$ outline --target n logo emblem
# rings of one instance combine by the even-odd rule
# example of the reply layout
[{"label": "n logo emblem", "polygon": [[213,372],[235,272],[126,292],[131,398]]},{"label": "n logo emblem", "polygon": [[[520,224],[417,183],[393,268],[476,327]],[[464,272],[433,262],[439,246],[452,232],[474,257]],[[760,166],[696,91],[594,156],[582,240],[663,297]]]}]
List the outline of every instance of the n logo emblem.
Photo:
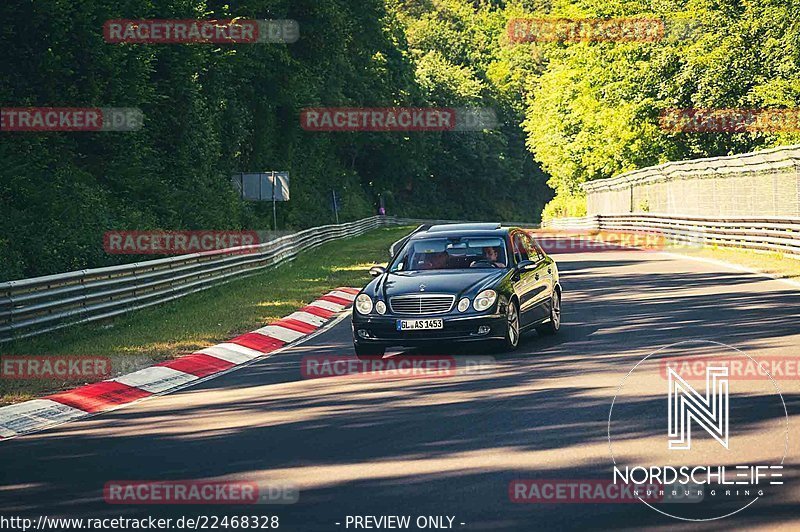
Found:
[{"label": "n logo emblem", "polygon": [[691,430],[692,420],[696,423],[728,450],[729,444],[729,383],[727,367],[706,367],[706,385],[705,398],[701,395],[672,368],[667,368],[669,390],[668,405],[668,430],[670,450],[691,450]]}]

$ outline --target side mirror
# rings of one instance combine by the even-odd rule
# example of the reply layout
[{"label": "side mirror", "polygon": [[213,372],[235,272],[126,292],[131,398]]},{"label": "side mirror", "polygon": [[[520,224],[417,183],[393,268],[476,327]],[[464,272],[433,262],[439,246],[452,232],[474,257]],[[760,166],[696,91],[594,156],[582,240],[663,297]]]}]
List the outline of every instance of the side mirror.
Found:
[{"label": "side mirror", "polygon": [[377,264],[369,269],[369,274],[373,277],[377,277],[384,274],[386,272],[386,268]]},{"label": "side mirror", "polygon": [[526,271],[532,269],[537,264],[533,261],[529,260],[521,260],[517,265],[517,270],[520,271]]}]

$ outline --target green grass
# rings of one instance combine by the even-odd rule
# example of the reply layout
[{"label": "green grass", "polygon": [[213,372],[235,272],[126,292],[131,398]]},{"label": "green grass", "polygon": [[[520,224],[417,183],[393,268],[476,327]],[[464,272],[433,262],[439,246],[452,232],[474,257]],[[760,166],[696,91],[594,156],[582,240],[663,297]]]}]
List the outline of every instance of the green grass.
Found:
[{"label": "green grass", "polygon": [[[111,358],[114,375],[125,374],[162,361],[184,355],[258,328],[287,315],[334,288],[342,286],[361,287],[369,281],[368,268],[375,263],[386,263],[388,259],[388,245],[412,231],[411,227],[377,229],[359,237],[331,242],[300,255],[294,261],[249,277],[203,291],[163,305],[137,311],[110,321],[77,326],[0,346],[0,352],[6,354],[107,356]],[[51,380],[12,380],[0,379],[0,404],[9,404],[77,386],[83,382],[55,382]]]},{"label": "green grass", "polygon": [[[780,253],[755,251],[742,248],[737,248],[718,246],[703,246],[683,243],[676,241],[666,240],[663,247],[664,251],[695,257],[710,259],[745,267],[759,272],[766,273],[776,278],[800,280],[800,259],[791,258]],[[599,231],[591,231],[592,236],[600,236],[607,240],[615,232]]]},{"label": "green grass", "polygon": [[800,280],[800,260],[786,257],[779,253],[759,252],[744,249],[717,247],[688,248],[675,247],[675,252],[687,255],[717,260],[743,266],[781,278]]}]

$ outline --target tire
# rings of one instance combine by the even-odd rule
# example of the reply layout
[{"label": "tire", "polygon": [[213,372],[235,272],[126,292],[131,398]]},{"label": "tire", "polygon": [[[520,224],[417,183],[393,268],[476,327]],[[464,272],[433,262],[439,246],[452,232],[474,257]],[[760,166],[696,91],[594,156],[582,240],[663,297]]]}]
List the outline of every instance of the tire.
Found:
[{"label": "tire", "polygon": [[513,351],[518,348],[520,340],[520,330],[519,309],[516,301],[511,300],[507,306],[506,315],[506,333],[501,345],[504,351]]},{"label": "tire", "polygon": [[561,296],[559,290],[554,290],[552,297],[549,321],[535,328],[540,335],[554,335],[560,330],[561,320]]},{"label": "tire", "polygon": [[384,356],[385,352],[385,348],[381,347],[371,346],[359,346],[358,344],[354,344],[355,354],[358,359],[371,359],[380,358]]}]

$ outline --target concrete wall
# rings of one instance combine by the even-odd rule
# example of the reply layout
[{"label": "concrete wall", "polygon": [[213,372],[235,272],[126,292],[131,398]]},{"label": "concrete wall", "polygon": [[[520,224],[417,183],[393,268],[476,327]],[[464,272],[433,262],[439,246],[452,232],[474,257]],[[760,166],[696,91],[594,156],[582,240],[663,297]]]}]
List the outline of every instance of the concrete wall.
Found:
[{"label": "concrete wall", "polygon": [[610,179],[589,182],[584,185],[587,195],[587,214],[618,214],[636,212],[713,216],[800,216],[800,146],[790,146],[733,156],[673,162],[625,173]]}]

